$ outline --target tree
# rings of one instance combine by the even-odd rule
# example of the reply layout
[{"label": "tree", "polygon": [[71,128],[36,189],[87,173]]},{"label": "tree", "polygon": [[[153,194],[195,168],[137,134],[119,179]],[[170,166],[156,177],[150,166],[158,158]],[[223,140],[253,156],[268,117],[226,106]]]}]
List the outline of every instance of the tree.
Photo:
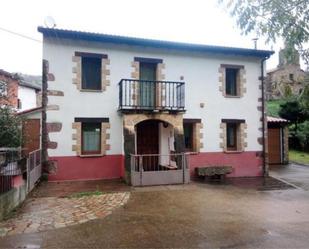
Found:
[{"label": "tree", "polygon": [[302,123],[308,119],[309,117],[307,111],[303,109],[301,103],[298,98],[294,97],[293,97],[283,102],[285,103],[280,104],[279,116],[290,121],[294,126],[294,134],[296,137],[298,128],[298,124]]},{"label": "tree", "polygon": [[254,33],[259,36],[266,36],[268,42],[275,42],[279,37],[283,38],[287,47],[287,57],[293,55],[294,46],[298,49],[307,66],[309,61],[309,50],[308,46],[309,36],[309,0],[217,0],[229,10],[231,15],[236,18],[237,25],[241,29],[243,34]]},{"label": "tree", "polygon": [[21,121],[20,119],[9,106],[3,106],[1,107],[0,108],[0,147],[17,147],[21,146]]}]

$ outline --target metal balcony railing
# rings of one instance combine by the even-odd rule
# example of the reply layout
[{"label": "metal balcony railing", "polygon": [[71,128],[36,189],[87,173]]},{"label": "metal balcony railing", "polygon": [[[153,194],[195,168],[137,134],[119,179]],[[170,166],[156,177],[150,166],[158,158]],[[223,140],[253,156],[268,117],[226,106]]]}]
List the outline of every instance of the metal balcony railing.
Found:
[{"label": "metal balcony railing", "polygon": [[185,82],[163,81],[152,81],[144,80],[126,79],[122,79],[119,83],[119,110],[124,111],[133,111],[137,110],[154,111],[185,111]]}]

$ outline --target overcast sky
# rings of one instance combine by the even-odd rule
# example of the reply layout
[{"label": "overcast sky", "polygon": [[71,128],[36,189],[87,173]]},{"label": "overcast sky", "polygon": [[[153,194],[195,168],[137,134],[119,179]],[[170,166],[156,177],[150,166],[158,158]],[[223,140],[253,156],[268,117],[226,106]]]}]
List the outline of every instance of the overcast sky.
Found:
[{"label": "overcast sky", "polygon": [[[90,0],[86,1],[42,0],[1,0],[0,27],[37,39],[42,40],[41,34],[37,32],[37,26],[43,26],[45,16],[52,16],[55,20],[58,28],[65,28],[69,29],[139,37],[204,44],[253,48],[253,41],[254,35],[242,36],[233,19],[217,4],[217,0]],[[22,38],[0,30],[0,68],[10,72],[20,72],[30,74],[41,74],[42,43]],[[276,67],[278,62],[277,53],[268,62],[267,69]],[[271,49],[271,45],[265,45],[263,39],[259,39],[258,49]],[[272,48],[277,51],[283,44],[277,44]]]}]

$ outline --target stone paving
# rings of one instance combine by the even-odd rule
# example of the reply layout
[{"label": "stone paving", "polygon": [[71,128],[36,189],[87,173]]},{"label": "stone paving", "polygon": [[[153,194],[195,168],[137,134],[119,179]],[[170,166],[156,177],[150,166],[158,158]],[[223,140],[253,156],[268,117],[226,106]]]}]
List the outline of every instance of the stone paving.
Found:
[{"label": "stone paving", "polygon": [[65,198],[54,197],[32,198],[28,199],[16,216],[0,223],[0,236],[13,235],[24,233],[32,233],[45,231],[74,225],[84,223],[91,220],[103,218],[112,213],[113,210],[125,204],[128,200],[130,196],[130,192],[121,192],[117,193],[111,193],[87,196],[76,198],[77,197]]}]

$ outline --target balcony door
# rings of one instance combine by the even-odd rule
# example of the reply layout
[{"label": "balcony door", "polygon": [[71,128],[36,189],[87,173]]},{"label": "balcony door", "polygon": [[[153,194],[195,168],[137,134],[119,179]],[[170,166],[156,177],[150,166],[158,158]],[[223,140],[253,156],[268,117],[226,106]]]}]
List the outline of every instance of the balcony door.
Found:
[{"label": "balcony door", "polygon": [[147,109],[149,108],[150,109],[155,107],[155,95],[156,83],[155,85],[156,77],[156,71],[157,67],[156,63],[147,63],[141,62],[140,65],[140,80],[139,94],[140,106]]}]

